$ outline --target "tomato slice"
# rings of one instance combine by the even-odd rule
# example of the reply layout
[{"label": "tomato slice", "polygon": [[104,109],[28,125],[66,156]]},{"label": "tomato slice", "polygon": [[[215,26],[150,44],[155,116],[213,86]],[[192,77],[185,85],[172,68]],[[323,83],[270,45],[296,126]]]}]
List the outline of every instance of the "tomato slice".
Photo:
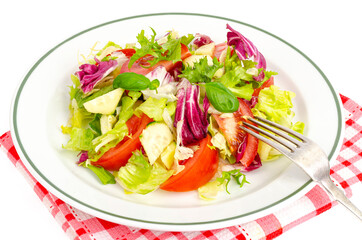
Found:
[{"label": "tomato slice", "polygon": [[199,148],[194,154],[194,156],[186,160],[184,166],[185,166],[184,170],[177,174],[172,176],[165,182],[159,187],[162,189],[168,191],[179,192],[183,192],[195,190],[209,182],[216,172],[218,167],[218,151],[209,147],[212,146],[211,138],[208,134],[207,137],[199,141]]},{"label": "tomato slice", "polygon": [[213,115],[228,143],[231,152],[236,158],[243,142],[246,141],[246,145],[244,153],[239,161],[246,167],[250,165],[253,161],[257,153],[258,145],[258,139],[249,134],[246,133],[239,127],[241,122],[245,116],[253,117],[251,110],[247,104],[243,100],[239,99],[239,109],[231,115],[219,115],[213,114]]},{"label": "tomato slice", "polygon": [[261,90],[265,88],[270,87],[272,85],[274,85],[274,77],[272,76],[262,84],[262,86],[254,90],[253,94],[251,95],[254,96],[258,96]]},{"label": "tomato slice", "polygon": [[98,161],[92,163],[91,165],[100,166],[107,170],[112,171],[118,171],[120,167],[124,166],[128,161],[128,159],[132,156],[132,152],[136,150],[141,148],[141,143],[139,137],[148,124],[149,123],[154,121],[145,114],[140,117],[134,115],[126,122],[129,132],[130,137],[126,137],[114,147],[110,149],[105,153],[101,157]]},{"label": "tomato slice", "polygon": [[[132,68],[128,68],[129,60],[123,64],[120,73],[129,72],[134,72],[140,74],[145,75],[153,70],[159,66],[164,66],[168,72],[169,71],[172,70],[177,64],[177,62],[173,64],[173,61],[168,61],[164,60],[160,61],[156,64],[150,68],[146,68],[143,66],[147,66],[147,61],[154,57],[153,56],[147,55],[140,59],[135,62],[131,67]],[[188,49],[186,45],[182,44],[181,45],[181,58],[182,60],[190,56],[191,56],[191,54]]]}]

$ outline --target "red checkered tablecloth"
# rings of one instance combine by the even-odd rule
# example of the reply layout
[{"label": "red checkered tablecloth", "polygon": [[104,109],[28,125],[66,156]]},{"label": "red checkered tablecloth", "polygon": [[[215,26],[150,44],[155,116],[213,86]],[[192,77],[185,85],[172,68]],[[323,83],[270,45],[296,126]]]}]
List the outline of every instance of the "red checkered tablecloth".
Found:
[{"label": "red checkered tablecloth", "polygon": [[[64,202],[55,196],[42,186],[28,171],[23,164],[17,153],[13,144],[10,132],[7,132],[0,137],[0,145],[6,153],[15,166],[27,180],[45,206],[59,224],[70,239],[80,240],[141,239],[193,239],[197,240],[202,239],[246,239],[251,240],[268,239],[272,239],[282,234],[286,231],[329,209],[336,204],[319,186],[315,186],[306,194],[294,202],[286,206],[281,210],[246,223],[239,225],[221,229],[198,232],[166,232],[135,228],[106,221],[93,216],[79,210]],[[346,126],[343,145],[337,158],[331,162],[331,176],[336,184],[342,186],[346,193],[347,197],[351,197],[354,191],[362,191],[361,185],[356,183],[362,182],[362,107],[347,97],[340,95],[344,106]]]}]

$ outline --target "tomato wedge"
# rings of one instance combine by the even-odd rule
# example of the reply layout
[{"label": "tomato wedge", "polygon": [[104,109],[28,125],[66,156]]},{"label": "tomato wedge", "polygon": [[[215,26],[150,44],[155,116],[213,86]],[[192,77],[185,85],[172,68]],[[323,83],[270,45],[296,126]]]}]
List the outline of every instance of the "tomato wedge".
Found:
[{"label": "tomato wedge", "polygon": [[[160,61],[152,67],[148,68],[143,67],[143,66],[147,66],[147,61],[154,57],[153,56],[147,55],[136,61],[131,67],[132,68],[128,68],[129,60],[123,64],[120,73],[129,72],[134,72],[140,74],[145,75],[153,70],[159,66],[164,66],[168,72],[169,71],[171,70],[176,66],[177,62],[173,64],[173,61],[168,61],[164,60]],[[191,56],[191,54],[188,49],[186,45],[182,44],[181,45],[181,58],[182,60],[190,56]]]},{"label": "tomato wedge", "polygon": [[274,85],[274,77],[272,76],[262,84],[262,86],[254,90],[253,94],[251,95],[254,96],[258,96],[261,90],[265,88],[270,87],[272,85]]},{"label": "tomato wedge", "polygon": [[122,141],[102,155],[102,157],[95,162],[92,162],[92,165],[100,166],[107,170],[112,171],[118,171],[120,167],[124,166],[128,161],[128,159],[132,156],[132,152],[136,150],[141,148],[141,143],[139,137],[148,124],[149,123],[154,121],[145,114],[140,117],[134,115],[126,122],[129,132],[130,137],[125,137]]},{"label": "tomato wedge", "polygon": [[250,165],[253,161],[257,153],[258,145],[258,139],[249,134],[246,133],[239,127],[241,122],[245,116],[253,117],[251,110],[247,104],[243,100],[239,99],[239,109],[231,115],[219,115],[213,114],[213,115],[228,143],[231,153],[237,158],[240,149],[243,142],[246,141],[246,145],[245,150],[242,156],[239,161],[246,167]]},{"label": "tomato wedge", "polygon": [[165,182],[159,187],[162,189],[168,191],[179,192],[183,192],[195,190],[207,183],[213,177],[217,170],[218,166],[218,151],[215,149],[211,149],[210,146],[212,146],[211,138],[208,134],[207,137],[199,141],[199,149],[195,152],[193,157],[187,159],[184,165],[185,169],[176,175],[172,176]]}]

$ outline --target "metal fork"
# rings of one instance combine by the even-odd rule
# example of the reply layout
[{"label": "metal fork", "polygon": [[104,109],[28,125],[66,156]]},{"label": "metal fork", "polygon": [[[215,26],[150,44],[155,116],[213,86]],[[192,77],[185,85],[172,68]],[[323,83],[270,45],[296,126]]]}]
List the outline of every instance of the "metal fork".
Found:
[{"label": "metal fork", "polygon": [[[301,134],[266,119],[258,117],[252,118],[247,116],[246,119],[240,127],[246,132],[254,136],[260,140],[268,144],[290,159],[300,167],[310,176],[312,180],[316,182],[324,188],[332,197],[343,205],[358,217],[362,222],[362,213],[345,195],[343,191],[334,184],[330,177],[330,168],[328,158],[322,149],[314,142]],[[251,123],[246,122],[246,120],[250,121]],[[259,127],[255,126],[254,124],[258,125]]]}]

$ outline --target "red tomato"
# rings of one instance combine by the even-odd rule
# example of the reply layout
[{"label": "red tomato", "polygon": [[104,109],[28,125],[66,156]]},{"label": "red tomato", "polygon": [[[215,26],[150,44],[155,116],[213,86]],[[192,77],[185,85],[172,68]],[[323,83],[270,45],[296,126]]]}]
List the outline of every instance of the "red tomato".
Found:
[{"label": "red tomato", "polygon": [[124,53],[127,58],[129,58],[136,52],[135,49],[131,48],[127,48],[129,49],[124,49],[118,50],[115,52],[120,52]]},{"label": "red tomato", "polygon": [[[143,66],[147,66],[147,61],[154,57],[153,56],[147,55],[136,61],[131,67],[132,68],[128,68],[128,65],[129,61],[125,62],[122,66],[120,73],[129,72],[134,72],[140,74],[145,75],[153,70],[157,67],[161,65],[165,67],[167,71],[169,71],[173,69],[177,63],[173,63],[173,61],[168,61],[164,60],[160,61],[152,67],[148,68],[143,67]],[[181,58],[182,60],[190,56],[191,56],[191,54],[188,49],[186,45],[182,44],[181,45]]]},{"label": "red tomato", "polygon": [[251,95],[254,96],[258,96],[261,90],[265,88],[270,87],[272,85],[274,85],[274,79],[272,75],[271,77],[262,84],[262,86],[254,90],[253,94]]},{"label": "red tomato", "polygon": [[101,166],[105,169],[111,171],[118,171],[120,167],[124,166],[128,161],[128,159],[132,156],[132,152],[141,148],[141,143],[139,137],[144,129],[146,128],[147,124],[154,121],[145,114],[140,117],[135,116],[137,115],[133,115],[126,123],[131,137],[126,137],[119,143],[114,147],[105,152],[98,161],[91,163],[96,166]]},{"label": "red tomato", "polygon": [[160,188],[167,191],[182,192],[190,191],[195,190],[209,182],[216,172],[218,167],[218,151],[209,147],[212,146],[211,138],[208,134],[207,137],[203,139],[199,142],[199,148],[194,154],[194,156],[186,160],[184,165],[185,169],[176,175],[171,176],[168,180],[161,185]]},{"label": "red tomato", "polygon": [[239,126],[241,121],[243,120],[244,116],[248,116],[253,117],[253,115],[249,107],[243,100],[239,99],[239,107],[238,111],[234,112],[232,116],[228,116],[222,117],[222,115],[218,115],[214,114],[213,115],[218,124],[221,131],[224,135],[227,141],[232,154],[236,157],[238,149],[243,141],[246,141],[246,146],[245,151],[243,155],[240,160],[243,165],[247,167],[252,163],[257,153],[258,145],[258,139],[249,134],[245,133]]}]

